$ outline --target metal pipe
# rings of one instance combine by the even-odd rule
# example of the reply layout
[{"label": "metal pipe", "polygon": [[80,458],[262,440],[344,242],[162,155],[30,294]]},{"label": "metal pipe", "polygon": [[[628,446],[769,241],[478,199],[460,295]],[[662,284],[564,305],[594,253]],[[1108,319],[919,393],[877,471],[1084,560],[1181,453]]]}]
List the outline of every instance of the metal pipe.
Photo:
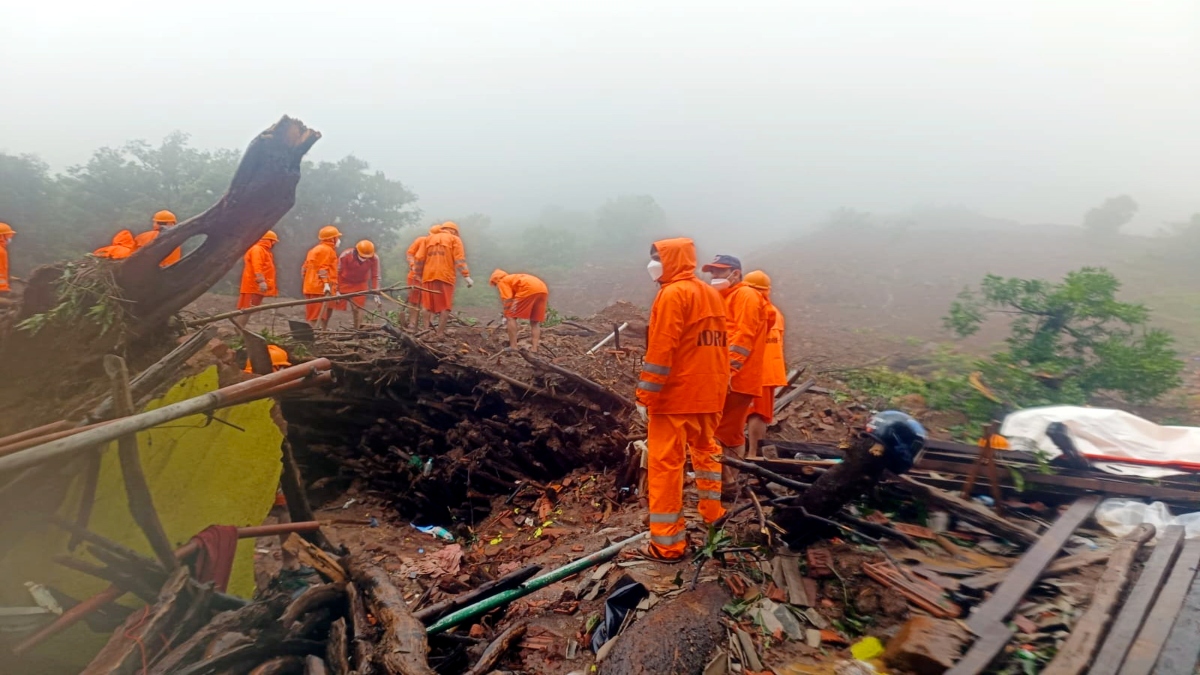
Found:
[{"label": "metal pipe", "polygon": [[112,423],[112,420],[102,422],[30,437],[11,443],[0,445],[0,457],[9,455],[33,447],[71,436]]},{"label": "metal pipe", "polygon": [[586,354],[591,355],[601,348],[619,334],[619,332],[625,329],[629,326],[629,322],[625,322],[614,331],[610,333],[602,340],[597,344],[586,352]]},{"label": "metal pipe", "polygon": [[188,416],[229,405],[231,400],[236,401],[252,392],[261,393],[278,385],[306,377],[315,376],[321,371],[331,369],[331,362],[322,358],[211,392],[174,404],[121,419],[106,425],[59,440],[29,448],[15,454],[0,458],[0,473],[16,471],[81,452],[87,449],[105,444],[122,436],[140,431]]},{"label": "metal pipe", "polygon": [[6,446],[17,442],[71,428],[71,422],[64,420],[58,421],[33,428],[0,438],[0,447]]},{"label": "metal pipe", "polygon": [[642,532],[545,574],[530,580],[515,589],[508,590],[456,611],[442,618],[427,629],[427,634],[431,635],[443,632],[458,624],[486,613],[494,609],[612,558],[625,547],[641,540],[648,536],[649,532]]}]

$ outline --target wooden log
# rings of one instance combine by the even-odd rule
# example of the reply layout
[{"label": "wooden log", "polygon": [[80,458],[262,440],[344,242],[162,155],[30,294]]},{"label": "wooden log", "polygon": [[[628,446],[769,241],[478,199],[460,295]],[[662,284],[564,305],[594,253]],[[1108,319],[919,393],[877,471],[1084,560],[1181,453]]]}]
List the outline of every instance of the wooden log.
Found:
[{"label": "wooden log", "polygon": [[427,625],[431,625],[443,616],[447,615],[463,607],[469,606],[498,593],[517,587],[543,570],[541,565],[529,565],[489,582],[483,584],[473,590],[435,604],[414,613],[414,617]]},{"label": "wooden log", "polygon": [[303,673],[305,669],[305,657],[293,656],[277,657],[267,660],[252,670],[248,675],[299,675]]},{"label": "wooden log", "polygon": [[301,593],[288,607],[279,619],[280,626],[286,631],[291,627],[292,623],[301,619],[304,615],[326,606],[343,601],[345,597],[345,582],[341,583],[330,583],[311,586]]},{"label": "wooden log", "polygon": [[[134,520],[145,535],[164,570],[173,570],[180,566],[174,555],[174,548],[161,523],[141,464],[136,434],[132,433],[118,438],[118,454],[129,507]],[[119,417],[125,417],[133,414],[133,402],[129,388],[128,375],[124,359],[115,355],[104,355],[104,367],[113,386],[114,414]]]},{"label": "wooden log", "polygon": [[969,502],[937,488],[925,485],[907,476],[899,476],[899,484],[909,491],[952,512],[961,517],[998,534],[1009,540],[1026,544],[1035,544],[1039,539],[1039,534],[1002,518],[976,502]]},{"label": "wooden log", "polygon": [[337,559],[302,538],[297,534],[292,534],[283,542],[282,549],[294,556],[303,564],[313,568],[332,583],[345,583],[347,579],[345,570]]},{"label": "wooden log", "polygon": [[1171,569],[1180,549],[1185,532],[1182,526],[1172,525],[1160,536],[1153,552],[1139,576],[1112,628],[1109,632],[1095,660],[1089,675],[1116,675],[1125,659],[1127,653],[1139,631],[1146,616],[1158,596],[1164,580]]},{"label": "wooden log", "polygon": [[81,675],[132,675],[142,667],[143,650],[159,644],[170,636],[175,621],[183,612],[188,601],[186,590],[189,576],[186,568],[178,568],[170,577],[162,589],[157,602],[132,613],[121,627],[117,629],[107,643],[82,672]]},{"label": "wooden log", "polygon": [[323,643],[307,640],[285,640],[281,642],[261,641],[237,647],[205,660],[195,663],[173,672],[172,675],[214,675],[274,658],[289,656],[304,656],[321,653]]},{"label": "wooden log", "polygon": [[790,404],[812,388],[816,383],[816,379],[809,379],[791,391],[781,397],[777,397],[774,403],[773,411],[775,415],[779,414]]},{"label": "wooden log", "polygon": [[208,623],[152,665],[149,675],[170,675],[185,665],[195,663],[202,660],[207,645],[218,635],[235,630],[256,630],[266,625],[278,615],[286,598],[278,598],[269,602],[254,603],[243,608],[218,614]]},{"label": "wooden log", "polygon": [[349,639],[346,619],[342,617],[337,619],[332,623],[326,645],[326,660],[333,675],[350,675],[351,669],[349,658]]},{"label": "wooden log", "polygon": [[[133,303],[133,310],[143,325],[156,325],[196,300],[242,260],[243,255],[293,207],[295,200],[295,189],[300,179],[302,157],[321,136],[298,120],[285,116],[252,141],[244,154],[227,191],[213,207],[175,227],[164,230],[154,241],[115,266],[114,275],[125,299]],[[191,238],[204,236],[201,246],[174,264],[162,269],[159,262]]]},{"label": "wooden log", "polygon": [[465,675],[485,675],[491,671],[493,667],[516,640],[526,633],[526,623],[518,623],[511,626],[504,631],[491,643],[486,648],[475,665],[466,671]]},{"label": "wooden log", "polygon": [[425,626],[410,613],[402,595],[389,579],[386,572],[373,566],[351,568],[355,583],[362,586],[382,630],[382,634],[375,661],[387,675],[433,675],[434,671],[427,664],[428,644]]},{"label": "wooden log", "polygon": [[327,675],[329,671],[324,660],[314,655],[310,655],[305,659],[304,668],[304,675]]},{"label": "wooden log", "polygon": [[[1095,592],[1086,611],[1073,627],[1065,643],[1057,651],[1055,658],[1041,671],[1042,675],[1079,675],[1087,671],[1093,656],[1113,617],[1114,610],[1128,581],[1136,555],[1142,546],[1155,535],[1155,527],[1144,523],[1136,528],[1116,545],[1104,573],[1095,587]],[[1189,637],[1195,643],[1195,634]],[[1189,667],[1189,673],[1195,668]]]},{"label": "wooden log", "polygon": [[[281,443],[281,454],[282,468],[280,486],[285,498],[290,518],[293,522],[315,521],[316,518],[304,486],[303,478],[294,454],[291,442],[286,437]],[[302,537],[318,547],[330,547],[330,543],[322,531],[318,529],[301,533]]]},{"label": "wooden log", "polygon": [[611,401],[618,403],[626,409],[634,409],[634,403],[626,397],[579,374],[533,356],[528,350],[522,349],[518,351],[525,360],[536,367],[555,373]]},{"label": "wooden log", "polygon": [[352,651],[353,655],[353,666],[359,675],[367,675],[373,672],[373,658],[375,649],[374,630],[371,625],[368,616],[365,599],[355,583],[347,583],[347,595],[349,606],[349,613],[353,635]]}]

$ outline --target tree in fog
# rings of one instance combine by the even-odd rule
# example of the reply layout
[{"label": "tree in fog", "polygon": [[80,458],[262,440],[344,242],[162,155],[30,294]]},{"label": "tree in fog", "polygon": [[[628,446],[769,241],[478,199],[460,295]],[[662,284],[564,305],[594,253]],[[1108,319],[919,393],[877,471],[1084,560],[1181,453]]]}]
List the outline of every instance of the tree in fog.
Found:
[{"label": "tree in fog", "polygon": [[595,220],[597,246],[611,250],[624,250],[630,246],[643,243],[648,247],[655,237],[664,231],[666,222],[665,213],[651,195],[624,195],[608,201],[597,209]]},{"label": "tree in fog", "polygon": [[64,251],[70,250],[70,241],[76,237],[76,232],[66,223],[58,221],[55,214],[58,195],[58,186],[49,171],[49,166],[34,155],[11,155],[0,153],[0,222],[7,222],[20,232],[22,251],[39,259],[50,259]]},{"label": "tree in fog", "polygon": [[1127,194],[1107,199],[1102,205],[1090,209],[1085,215],[1083,223],[1084,228],[1093,234],[1104,235],[1114,235],[1135,216],[1139,208],[1137,202]]}]

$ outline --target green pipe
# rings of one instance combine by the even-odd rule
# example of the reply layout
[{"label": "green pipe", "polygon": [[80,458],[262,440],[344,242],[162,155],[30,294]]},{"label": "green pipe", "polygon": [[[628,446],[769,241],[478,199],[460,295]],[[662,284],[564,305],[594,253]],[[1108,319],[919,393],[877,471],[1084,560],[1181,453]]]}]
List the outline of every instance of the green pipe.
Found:
[{"label": "green pipe", "polygon": [[482,615],[492,610],[605,561],[615,556],[621,549],[646,537],[649,532],[643,532],[637,535],[615,543],[608,547],[540,576],[529,580],[516,588],[508,590],[456,611],[444,617],[428,628],[426,633],[430,635],[443,632],[462,622]]}]

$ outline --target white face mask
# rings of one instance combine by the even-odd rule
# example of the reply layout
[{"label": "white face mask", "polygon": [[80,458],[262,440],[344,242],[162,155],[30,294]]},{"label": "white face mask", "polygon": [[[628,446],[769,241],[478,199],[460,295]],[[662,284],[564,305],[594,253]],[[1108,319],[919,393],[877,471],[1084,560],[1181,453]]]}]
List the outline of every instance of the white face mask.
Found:
[{"label": "white face mask", "polygon": [[729,287],[731,284],[730,280],[726,278],[713,278],[710,282],[712,286],[718,290],[722,290]]},{"label": "white face mask", "polygon": [[335,242],[335,248],[340,247],[341,241],[342,241],[339,237]]},{"label": "white face mask", "polygon": [[650,277],[654,281],[658,281],[663,276],[663,265],[661,261],[651,260],[647,266],[647,271]]}]

